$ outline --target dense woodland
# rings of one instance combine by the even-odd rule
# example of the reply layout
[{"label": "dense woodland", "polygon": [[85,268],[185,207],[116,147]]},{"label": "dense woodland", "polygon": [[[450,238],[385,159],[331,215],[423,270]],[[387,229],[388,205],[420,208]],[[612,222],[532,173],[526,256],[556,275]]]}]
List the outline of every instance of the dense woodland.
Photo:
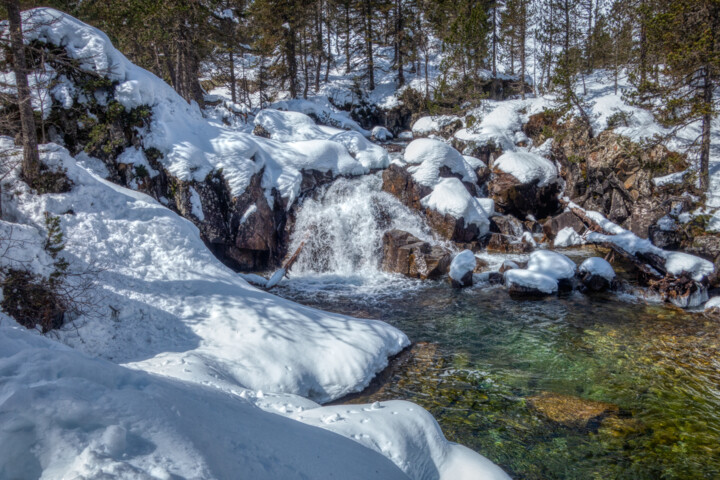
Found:
[{"label": "dense woodland", "polygon": [[556,93],[564,108],[576,107],[583,117],[582,89],[585,75],[596,69],[606,69],[617,76],[627,74],[636,87],[631,100],[652,109],[664,125],[677,128],[701,119],[704,133],[695,143],[700,152],[703,186],[707,186],[710,121],[717,112],[718,100],[715,90],[720,82],[720,0],[615,0],[457,0],[453,1],[399,0],[194,0],[57,1],[20,3],[22,9],[42,5],[57,7],[103,30],[130,60],[167,80],[185,99],[203,104],[203,89],[225,84],[235,102],[254,108],[249,93],[259,93],[260,104],[282,91],[297,99],[318,92],[334,67],[357,79],[358,90],[367,92],[375,89],[375,57],[379,48],[392,48],[398,87],[404,84],[408,74],[427,75],[429,56],[441,53],[442,80],[420,92],[427,109],[436,101],[446,106],[479,96],[478,79],[504,74],[516,77],[522,95],[531,84],[537,93]]}]

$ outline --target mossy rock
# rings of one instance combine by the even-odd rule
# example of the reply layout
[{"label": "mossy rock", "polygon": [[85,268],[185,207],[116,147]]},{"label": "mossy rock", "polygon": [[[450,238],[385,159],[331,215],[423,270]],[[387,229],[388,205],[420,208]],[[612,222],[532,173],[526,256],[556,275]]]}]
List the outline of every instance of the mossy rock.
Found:
[{"label": "mossy rock", "polygon": [[567,427],[576,428],[590,428],[592,424],[601,419],[610,415],[616,415],[620,410],[618,406],[608,403],[585,399],[575,396],[544,392],[538,395],[528,398],[528,404],[534,409],[546,417],[551,421]]}]

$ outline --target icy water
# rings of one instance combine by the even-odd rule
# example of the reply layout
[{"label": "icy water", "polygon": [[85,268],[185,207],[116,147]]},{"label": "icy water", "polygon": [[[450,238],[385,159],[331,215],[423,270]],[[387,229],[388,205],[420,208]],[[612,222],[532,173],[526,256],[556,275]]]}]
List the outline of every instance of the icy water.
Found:
[{"label": "icy water", "polygon": [[[458,292],[443,282],[419,282],[385,274],[379,270],[383,233],[390,228],[400,228],[432,242],[432,234],[420,217],[380,190],[381,180],[372,175],[358,180],[340,180],[323,190],[317,198],[306,200],[298,215],[293,243],[307,242],[288,280],[273,292],[324,310],[386,321],[404,331],[416,345],[399,356],[366,392],[341,401],[362,403],[403,398],[422,405],[433,414],[450,440],[469,446],[499,464],[515,479],[719,479],[720,471],[720,320],[614,295],[586,296],[578,293],[536,301],[512,299],[503,288],[480,285]],[[503,258],[486,258],[496,266]],[[598,254],[592,250],[573,254]]]}]

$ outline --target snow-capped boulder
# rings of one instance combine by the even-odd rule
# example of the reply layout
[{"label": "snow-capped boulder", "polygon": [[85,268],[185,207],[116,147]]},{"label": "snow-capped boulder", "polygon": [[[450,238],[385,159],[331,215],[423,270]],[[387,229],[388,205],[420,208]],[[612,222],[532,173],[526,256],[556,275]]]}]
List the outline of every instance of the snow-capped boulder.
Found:
[{"label": "snow-capped boulder", "polygon": [[441,179],[435,186],[431,193],[420,200],[421,205],[425,207],[428,220],[433,229],[449,240],[461,242],[470,242],[487,234],[489,230],[489,215],[493,211],[492,200],[476,198],[470,194],[459,179],[451,177]]},{"label": "snow-capped boulder", "polygon": [[528,296],[543,296],[552,294],[558,292],[558,281],[554,278],[539,272],[532,271],[525,269],[511,269],[504,272],[505,283],[511,295]]},{"label": "snow-capped boulder", "polygon": [[552,162],[536,154],[527,152],[506,152],[492,163],[492,169],[493,175],[488,184],[489,196],[494,199],[499,211],[515,215],[522,218],[529,214],[541,218],[556,213],[560,208],[557,196],[561,189],[561,179],[555,166]]},{"label": "snow-capped boulder", "polygon": [[578,269],[579,277],[581,282],[586,289],[592,291],[600,291],[607,290],[612,284],[616,275],[610,263],[599,257],[593,257],[585,260]]},{"label": "snow-capped boulder", "polygon": [[447,115],[439,116],[427,116],[419,118],[412,126],[412,131],[415,138],[426,137],[433,135],[437,135],[446,138],[450,138],[458,130],[464,126],[463,121],[460,117]]},{"label": "snow-capped boulder", "polygon": [[571,289],[573,285],[576,269],[575,263],[566,256],[559,253],[547,250],[537,250],[531,254],[528,261],[527,270],[545,275],[554,279],[558,282],[561,289]]},{"label": "snow-capped boulder", "polygon": [[581,219],[576,215],[570,211],[565,211],[555,216],[550,218],[542,224],[542,228],[543,234],[550,240],[554,240],[560,231],[569,228],[573,230],[578,234],[582,234],[587,229]]},{"label": "snow-capped boulder", "polygon": [[462,288],[472,286],[473,282],[473,273],[477,265],[476,258],[473,252],[469,250],[464,250],[454,257],[450,265],[449,273],[448,273],[452,286],[456,288]]},{"label": "snow-capped boulder", "polygon": [[571,227],[566,227],[558,232],[553,242],[553,246],[557,248],[569,247],[581,245],[585,243],[581,236]]},{"label": "snow-capped boulder", "polygon": [[477,177],[473,168],[457,150],[443,142],[431,139],[416,139],[407,146],[403,158],[409,165],[408,170],[416,181],[422,185],[434,187],[442,177],[456,176],[464,182],[473,184],[477,182]]}]

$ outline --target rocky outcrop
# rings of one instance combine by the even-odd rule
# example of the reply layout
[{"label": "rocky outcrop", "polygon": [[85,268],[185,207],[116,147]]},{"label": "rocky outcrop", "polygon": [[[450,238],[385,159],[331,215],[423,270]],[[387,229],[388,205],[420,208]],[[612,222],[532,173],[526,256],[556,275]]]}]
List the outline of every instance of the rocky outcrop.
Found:
[{"label": "rocky outcrop", "polygon": [[383,235],[383,251],[382,266],[383,270],[404,275],[413,278],[427,279],[436,278],[447,274],[452,258],[451,252],[443,248],[424,242],[407,232],[399,230],[390,230]]},{"label": "rocky outcrop", "polygon": [[414,181],[411,174],[404,168],[392,163],[382,174],[383,181],[382,190],[391,194],[400,200],[403,204],[412,209],[420,211],[424,208],[421,204],[420,200],[431,193],[431,188],[420,184]]},{"label": "rocky outcrop", "polygon": [[538,218],[543,218],[559,211],[560,207],[557,197],[562,187],[557,183],[553,183],[540,187],[538,182],[523,183],[512,175],[498,171],[494,171],[491,179],[487,184],[489,197],[494,200],[497,211],[515,216],[519,218],[524,218],[528,215],[532,215]]},{"label": "rocky outcrop", "polygon": [[545,221],[542,226],[542,231],[546,238],[552,241],[560,231],[568,227],[573,229],[577,234],[582,234],[587,228],[580,218],[571,212],[562,212],[560,214],[550,218]]}]

